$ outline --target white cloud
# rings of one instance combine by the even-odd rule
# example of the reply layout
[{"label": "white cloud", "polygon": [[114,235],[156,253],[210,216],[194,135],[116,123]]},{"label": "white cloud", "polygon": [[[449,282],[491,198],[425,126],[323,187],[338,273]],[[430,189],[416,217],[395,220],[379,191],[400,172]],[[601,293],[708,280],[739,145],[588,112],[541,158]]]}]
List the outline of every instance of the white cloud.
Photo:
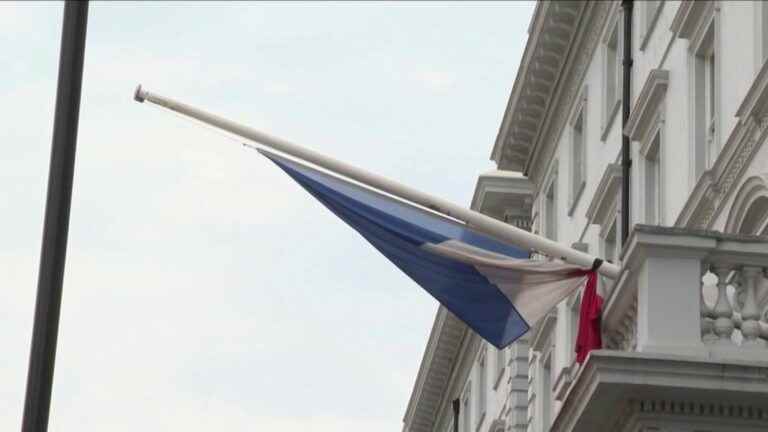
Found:
[{"label": "white cloud", "polygon": [[413,73],[412,78],[429,90],[438,92],[447,90],[456,84],[456,80],[453,74],[447,72],[434,70],[423,70]]},{"label": "white cloud", "polygon": [[[308,140],[308,144],[342,157],[358,158],[362,165],[399,179],[416,178],[440,196],[462,196],[460,185],[470,192],[480,167],[467,166],[467,155],[487,152],[465,138],[494,133],[483,124],[502,108],[505,97],[490,85],[473,91],[480,99],[469,118],[461,118],[461,140],[450,127],[436,128],[429,123],[458,123],[444,103],[423,95],[414,100],[414,87],[460,99],[456,77],[495,72],[474,60],[448,21],[467,25],[455,8],[340,5],[306,10],[299,4],[236,4],[229,6],[167,3],[157,5],[92,3],[57,364],[50,431],[188,430],[379,431],[398,429],[434,313],[435,303],[269,161],[216,132],[131,99],[136,84],[268,131]],[[0,82],[0,117],[0,215],[0,347],[0,431],[17,429],[21,417],[37,274],[56,85],[61,3],[34,6],[0,3],[0,52],[15,62]],[[422,37],[425,19],[437,16],[447,25],[443,42],[463,51],[462,62],[439,68],[416,65],[412,59],[434,50]],[[507,89],[515,57],[510,62],[485,81]],[[451,180],[435,178],[438,168],[452,172]],[[512,29],[507,16],[502,27],[483,22],[483,27]],[[489,94],[498,95],[498,106],[486,102]],[[524,35],[527,21],[522,17],[519,34]]]}]

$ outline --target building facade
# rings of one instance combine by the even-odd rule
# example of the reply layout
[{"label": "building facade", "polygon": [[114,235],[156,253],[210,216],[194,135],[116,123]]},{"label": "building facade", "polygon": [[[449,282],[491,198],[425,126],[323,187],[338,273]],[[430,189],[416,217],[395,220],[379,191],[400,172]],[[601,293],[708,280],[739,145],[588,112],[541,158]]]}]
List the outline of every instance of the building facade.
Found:
[{"label": "building facade", "polygon": [[[501,352],[486,343],[442,307],[438,311],[404,418],[404,432],[452,432],[456,421],[460,432],[628,431],[700,432],[768,430],[768,144],[768,1],[633,1],[629,30],[624,18],[630,12],[618,1],[565,1],[539,1],[531,21],[528,41],[491,156],[498,169],[479,177],[471,208],[621,265],[623,271],[617,280],[601,279],[603,350],[593,351],[581,366],[575,362],[574,345],[578,321],[579,293],[572,295],[533,327],[527,336]],[[628,238],[622,239],[622,136],[630,139]],[[632,60],[628,120],[622,119],[623,43],[629,33]]]}]

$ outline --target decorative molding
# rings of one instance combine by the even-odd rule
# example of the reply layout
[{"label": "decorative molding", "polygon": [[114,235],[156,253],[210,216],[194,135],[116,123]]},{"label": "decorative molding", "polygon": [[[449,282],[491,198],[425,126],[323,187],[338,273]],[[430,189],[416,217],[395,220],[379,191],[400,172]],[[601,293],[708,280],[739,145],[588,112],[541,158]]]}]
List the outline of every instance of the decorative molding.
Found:
[{"label": "decorative molding", "polygon": [[697,34],[709,15],[714,9],[715,5],[711,0],[683,0],[680,4],[669,29],[680,38],[689,39],[696,39]]},{"label": "decorative molding", "polygon": [[744,173],[757,152],[768,137],[768,63],[766,61],[744,98],[736,114],[739,120],[732,130],[713,167],[699,178],[676,221],[675,226],[695,228],[711,228],[715,220],[725,207],[731,194],[734,193]]},{"label": "decorative molding", "polygon": [[405,415],[403,420],[409,432],[427,432],[432,429],[437,413],[433,407],[440,404],[440,399],[448,388],[449,380],[464,337],[467,332],[467,327],[446,309],[441,306],[438,310],[414,385]]},{"label": "decorative molding", "polygon": [[[659,17],[664,6],[666,2],[665,0],[660,0],[658,5],[653,15],[648,23],[642,22],[645,28],[641,30],[643,32],[640,39],[639,50],[643,52],[646,48],[651,36],[656,28]],[[647,7],[647,3],[642,2],[643,7]],[[643,20],[647,19],[647,16],[644,16]],[[645,15],[645,10],[641,12]]]},{"label": "decorative molding", "polygon": [[529,37],[521,63],[490,158],[496,161],[500,169],[522,171],[534,142],[541,130],[543,120],[553,101],[552,96],[561,77],[562,69],[574,40],[574,34],[579,26],[582,14],[590,6],[585,2],[562,1],[538,2],[529,31]]},{"label": "decorative molding", "polygon": [[[725,426],[717,429],[728,430],[729,421],[735,422],[760,420],[760,427],[767,427],[768,418],[763,413],[768,405],[768,362],[728,362],[673,355],[650,353],[598,350],[592,352],[578,374],[567,397],[552,424],[550,432],[570,431],[627,430],[613,428],[621,419],[637,412],[638,405],[631,405],[640,398],[645,402],[642,414],[668,415],[673,413],[678,419],[693,420],[702,415],[716,416],[724,421]],[[750,414],[747,419],[738,417],[746,413],[745,409],[707,411],[695,408],[697,400],[702,408],[725,406],[763,407],[762,412]],[[659,405],[656,401],[664,401],[665,405]],[[628,411],[627,404],[633,409]]]},{"label": "decorative molding", "polygon": [[660,109],[664,100],[669,81],[669,71],[661,69],[654,69],[649,73],[635,104],[623,132],[626,136],[635,141],[641,141],[645,137],[646,133],[653,125],[653,120]]},{"label": "decorative molding", "polygon": [[607,166],[599,183],[588,208],[586,212],[586,217],[590,224],[598,224],[603,225],[607,222],[611,208],[617,205],[619,188],[621,184],[622,175],[621,166],[615,162]]},{"label": "decorative molding", "polygon": [[590,8],[584,15],[584,22],[579,24],[579,32],[575,37],[574,44],[559,81],[555,100],[542,128],[543,134],[539,136],[527,160],[524,171],[535,184],[540,184],[542,171],[536,167],[544,161],[552,160],[556,147],[556,143],[563,131],[568,115],[577,95],[581,88],[582,82],[595,50],[598,47],[601,35],[609,14],[619,3],[609,2],[585,2]]},{"label": "decorative molding", "polygon": [[[742,228],[744,220],[753,203],[759,199],[768,199],[768,173],[761,175],[753,176],[744,181],[735,196],[724,230],[730,233],[739,233]],[[747,234],[760,234],[760,229],[758,232],[744,233]]]},{"label": "decorative molding", "polygon": [[533,200],[533,186],[530,181],[519,173],[505,171],[493,170],[479,176],[472,199],[471,208],[482,213],[500,220],[516,219],[519,225],[530,226]]},{"label": "decorative molding", "polygon": [[618,117],[618,113],[621,106],[621,97],[615,101],[613,106],[608,113],[607,118],[602,126],[600,138],[600,142],[606,142],[607,137],[611,130],[616,118]]}]

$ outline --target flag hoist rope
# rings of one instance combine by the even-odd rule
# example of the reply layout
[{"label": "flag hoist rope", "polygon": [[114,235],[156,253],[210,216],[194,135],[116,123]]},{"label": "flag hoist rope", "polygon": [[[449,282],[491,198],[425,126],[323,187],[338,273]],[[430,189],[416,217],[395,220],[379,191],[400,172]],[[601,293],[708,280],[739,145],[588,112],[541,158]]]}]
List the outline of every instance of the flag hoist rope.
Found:
[{"label": "flag hoist rope", "polygon": [[464,222],[474,229],[521,248],[532,249],[581,267],[592,268],[598,263],[598,272],[612,279],[617,279],[621,269],[612,263],[597,261],[595,257],[500,221],[480,213],[427,194],[415,189],[290,142],[240,124],[172,99],[145,90],[138,86],[133,97],[138,102],[147,101],[210,125],[277,151],[310,163],[342,176]]}]

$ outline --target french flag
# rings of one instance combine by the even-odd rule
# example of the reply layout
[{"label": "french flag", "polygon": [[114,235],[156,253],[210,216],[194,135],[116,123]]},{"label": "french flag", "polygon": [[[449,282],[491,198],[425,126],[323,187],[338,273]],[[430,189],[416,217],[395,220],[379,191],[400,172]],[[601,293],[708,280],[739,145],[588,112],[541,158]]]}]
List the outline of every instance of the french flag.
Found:
[{"label": "french flag", "polygon": [[577,356],[581,363],[590,349],[599,348],[600,329],[599,322],[601,300],[596,292],[596,272],[558,261],[535,261],[529,259],[529,252],[501,242],[452,219],[294,161],[264,150],[259,150],[318,200],[355,230],[395,265],[485,340],[499,349],[504,348],[522,336],[541,318],[562,300],[587,282],[582,299],[581,321],[577,345]]}]

